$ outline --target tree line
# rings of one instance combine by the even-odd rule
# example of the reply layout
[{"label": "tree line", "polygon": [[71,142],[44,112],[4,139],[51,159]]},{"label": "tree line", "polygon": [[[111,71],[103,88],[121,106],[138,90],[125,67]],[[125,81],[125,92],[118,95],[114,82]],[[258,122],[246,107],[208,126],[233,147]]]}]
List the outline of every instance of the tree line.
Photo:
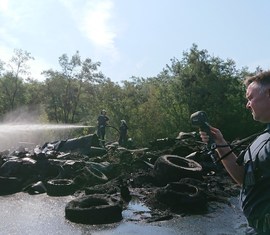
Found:
[{"label": "tree line", "polygon": [[210,124],[221,129],[228,140],[245,137],[263,128],[259,123],[254,122],[250,113],[245,107],[245,88],[242,82],[245,76],[253,74],[259,71],[259,67],[252,74],[247,67],[238,69],[234,61],[230,59],[224,60],[218,57],[212,56],[205,50],[200,50],[194,43],[189,50],[183,52],[180,59],[172,58],[156,77],[132,77],[120,84],[112,81],[103,74],[100,68],[102,63],[93,61],[89,58],[82,59],[78,51],[70,57],[65,54],[59,57],[60,71],[49,69],[42,72],[45,77],[44,82],[28,76],[31,69],[28,65],[30,61],[34,59],[29,52],[19,49],[15,49],[11,60],[7,62],[0,60],[0,117],[4,117],[6,113],[13,111],[21,107],[26,107],[29,111],[38,110],[40,121],[51,123],[96,125],[96,119],[102,109],[106,110],[110,120],[110,125],[118,128],[122,119],[126,120],[129,127],[129,136],[139,145],[146,145],[151,140],[169,137],[174,139],[181,132],[197,131],[190,123],[190,115],[199,110],[203,110],[207,113]]}]

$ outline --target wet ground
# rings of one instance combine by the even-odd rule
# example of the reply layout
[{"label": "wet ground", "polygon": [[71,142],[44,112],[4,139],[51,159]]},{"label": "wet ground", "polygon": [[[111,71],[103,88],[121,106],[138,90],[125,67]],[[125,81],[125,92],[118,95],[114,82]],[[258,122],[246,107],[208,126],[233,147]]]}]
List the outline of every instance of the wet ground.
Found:
[{"label": "wet ground", "polygon": [[179,215],[170,220],[150,223],[143,222],[142,218],[151,216],[147,207],[139,202],[132,200],[126,210],[122,211],[123,219],[121,222],[107,225],[86,225],[73,223],[65,219],[65,205],[75,196],[54,197],[50,197],[46,194],[32,195],[23,192],[6,196],[0,196],[0,234],[19,235],[23,234],[34,235],[41,235],[50,234],[55,235],[59,234],[72,235],[82,234],[103,235],[140,235],[193,235],[231,235],[244,234],[246,226],[245,219],[240,211],[237,198],[231,198],[229,204],[213,202],[209,205],[209,213],[202,215],[186,215],[188,216]]},{"label": "wet ground", "polygon": [[[0,196],[0,235],[31,235],[56,234],[75,235],[79,234],[108,235],[114,234],[125,235],[214,235],[242,235],[247,227],[245,219],[240,210],[237,198],[240,188],[235,184],[221,165],[214,164],[209,156],[199,150],[200,154],[189,154],[198,152],[194,146],[194,141],[188,142],[173,142],[169,146],[166,140],[163,147],[158,140],[158,147],[131,150],[115,146],[108,146],[104,155],[104,148],[92,148],[88,155],[77,153],[64,153],[47,149],[45,153],[39,151],[29,152],[16,152],[17,160],[10,160],[4,153],[0,160],[4,163],[1,167],[2,184],[0,188],[3,192],[10,191],[14,192],[8,181],[10,176],[15,176],[22,180],[24,187],[20,186],[16,194]],[[92,193],[111,194],[120,195],[125,205],[122,213],[123,219],[117,223],[101,225],[89,225],[73,223],[65,218],[65,205],[77,197]],[[69,196],[51,196],[53,191],[47,179],[70,179],[76,186],[76,192]],[[167,189],[166,184],[177,185],[172,183],[180,181],[182,186],[192,185],[193,191],[190,191],[191,187],[179,188],[180,195],[187,199],[188,205],[181,202],[182,198],[174,198],[175,194],[165,194]],[[28,182],[35,182],[41,178],[47,183],[45,192],[37,190],[40,194],[33,194]],[[67,185],[55,183],[53,189],[60,193],[55,187],[65,191]],[[197,165],[192,160],[200,162],[202,170],[193,172]],[[181,163],[176,160],[175,156],[187,156]],[[157,161],[161,156],[170,156],[165,162]],[[201,214],[195,213],[201,206]],[[168,199],[168,195],[170,200],[165,202],[159,199]],[[182,164],[191,170],[185,171],[186,167],[182,168]],[[171,205],[171,202],[180,202],[176,204]],[[98,153],[97,157],[90,154]],[[164,196],[158,199],[157,195]],[[102,176],[107,177],[106,182]],[[176,193],[178,188],[173,188]],[[175,205],[181,210],[176,210]],[[166,170],[160,166],[166,166]],[[77,141],[75,147],[79,146]]]}]

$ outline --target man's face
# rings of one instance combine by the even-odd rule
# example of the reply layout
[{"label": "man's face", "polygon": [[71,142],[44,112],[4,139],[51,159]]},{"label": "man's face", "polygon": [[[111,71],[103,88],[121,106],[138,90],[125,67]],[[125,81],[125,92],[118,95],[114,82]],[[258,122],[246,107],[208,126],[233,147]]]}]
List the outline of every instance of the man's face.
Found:
[{"label": "man's face", "polygon": [[251,110],[253,117],[254,120],[259,121],[263,123],[270,123],[270,87],[267,89],[262,89],[256,82],[252,82],[247,88],[246,93],[247,102],[246,107],[247,109]]}]

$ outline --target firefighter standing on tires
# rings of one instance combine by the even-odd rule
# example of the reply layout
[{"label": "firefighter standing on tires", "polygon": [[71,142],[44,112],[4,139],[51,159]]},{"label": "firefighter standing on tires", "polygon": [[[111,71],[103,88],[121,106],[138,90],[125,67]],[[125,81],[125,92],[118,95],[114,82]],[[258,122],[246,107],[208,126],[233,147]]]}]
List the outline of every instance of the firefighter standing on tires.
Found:
[{"label": "firefighter standing on tires", "polygon": [[120,134],[119,139],[119,145],[122,146],[126,146],[127,140],[127,135],[128,127],[125,120],[121,120],[121,123],[119,129]]},{"label": "firefighter standing on tires", "polygon": [[98,124],[97,130],[97,134],[99,138],[100,139],[103,146],[105,145],[105,129],[108,124],[109,119],[107,115],[106,116],[106,111],[104,110],[103,109],[97,119],[97,126]]}]

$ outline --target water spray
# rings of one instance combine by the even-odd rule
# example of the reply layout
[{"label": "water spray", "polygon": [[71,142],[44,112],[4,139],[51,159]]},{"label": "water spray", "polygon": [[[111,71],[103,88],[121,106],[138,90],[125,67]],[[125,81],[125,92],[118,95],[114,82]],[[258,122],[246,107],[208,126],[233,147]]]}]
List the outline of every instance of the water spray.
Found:
[{"label": "water spray", "polygon": [[19,146],[30,146],[34,147],[36,145],[43,144],[48,141],[48,137],[51,142],[53,138],[60,138],[61,135],[63,139],[63,135],[67,136],[67,131],[79,129],[86,128],[94,130],[96,128],[95,126],[75,124],[55,124],[21,123],[14,122],[10,123],[4,123],[0,124],[0,150],[6,150],[11,148],[15,148]]}]

